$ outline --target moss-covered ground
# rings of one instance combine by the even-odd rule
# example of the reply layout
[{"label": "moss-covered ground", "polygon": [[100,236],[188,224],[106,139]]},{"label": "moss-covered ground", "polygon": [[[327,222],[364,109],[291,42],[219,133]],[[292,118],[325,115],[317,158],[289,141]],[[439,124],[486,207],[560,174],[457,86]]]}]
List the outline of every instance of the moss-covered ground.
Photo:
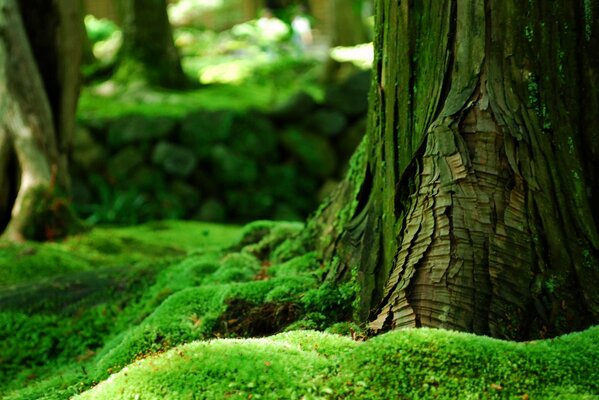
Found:
[{"label": "moss-covered ground", "polygon": [[257,222],[244,227],[165,221],[133,227],[99,228],[58,243],[0,244],[0,397],[10,399],[95,399],[352,398],[375,399],[402,398],[499,398],[595,398],[599,393],[599,328],[550,340],[526,343],[512,343],[460,333],[425,329],[390,333],[364,341],[359,327],[349,323],[354,292],[351,285],[336,287],[321,284],[324,267],[314,253],[306,253],[293,238],[302,228],[302,224]]}]

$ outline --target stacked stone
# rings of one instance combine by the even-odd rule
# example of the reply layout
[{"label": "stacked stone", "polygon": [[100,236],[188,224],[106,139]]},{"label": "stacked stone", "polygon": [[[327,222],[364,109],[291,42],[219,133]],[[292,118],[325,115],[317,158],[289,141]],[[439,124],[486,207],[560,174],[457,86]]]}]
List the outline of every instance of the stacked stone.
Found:
[{"label": "stacked stone", "polygon": [[74,203],[84,217],[104,211],[108,215],[98,218],[104,222],[133,223],[162,218],[189,218],[220,222],[244,222],[261,218],[293,220],[301,220],[314,210],[327,191],[343,176],[348,159],[364,134],[370,73],[361,73],[327,90],[324,102],[318,103],[306,93],[299,93],[277,108],[267,113],[252,110],[241,112],[227,110],[194,112],[180,118],[138,115],[129,115],[110,120],[81,120],[72,157],[72,174],[74,178]]}]

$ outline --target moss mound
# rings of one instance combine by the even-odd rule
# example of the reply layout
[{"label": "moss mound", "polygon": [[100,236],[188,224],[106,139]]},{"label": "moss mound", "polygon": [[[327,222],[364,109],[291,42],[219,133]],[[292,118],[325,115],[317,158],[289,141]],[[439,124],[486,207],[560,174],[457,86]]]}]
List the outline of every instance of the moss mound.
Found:
[{"label": "moss mound", "polygon": [[359,344],[345,337],[317,332],[294,332],[263,339],[220,340],[187,344],[162,354],[134,363],[82,395],[77,399],[105,399],[128,398],[159,399],[203,398],[208,399],[237,398],[293,399],[308,398],[414,399],[497,398],[593,398],[599,391],[596,361],[599,356],[599,328],[592,328],[585,332],[569,335],[553,340],[519,344],[448,331],[424,329],[392,332]]},{"label": "moss mound", "polygon": [[[28,257],[19,264],[21,269],[6,267],[13,273],[4,280],[8,285],[0,286],[0,383],[0,388],[16,398],[68,398],[137,360],[195,340],[222,337],[264,336],[280,332],[298,320],[310,321],[314,296],[303,296],[307,293],[319,293],[319,263],[314,254],[301,254],[291,246],[275,259],[268,253],[276,246],[285,248],[286,239],[302,230],[302,224],[260,222],[244,229],[199,223],[157,222],[136,227],[98,229],[60,243],[8,245],[7,267],[12,260]],[[49,263],[55,253],[60,255],[64,268]],[[326,326],[329,310],[324,310],[317,326]]]}]

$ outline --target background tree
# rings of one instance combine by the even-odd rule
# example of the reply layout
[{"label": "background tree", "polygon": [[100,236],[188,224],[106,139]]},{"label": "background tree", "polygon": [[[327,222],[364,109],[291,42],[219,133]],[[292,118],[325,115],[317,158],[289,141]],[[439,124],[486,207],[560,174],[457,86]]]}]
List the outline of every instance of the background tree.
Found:
[{"label": "background tree", "polygon": [[[328,21],[330,32],[330,47],[347,46],[353,46],[364,43],[369,41],[368,32],[363,15],[364,0],[329,0],[328,3]],[[342,68],[342,64],[330,57],[329,56],[325,69],[325,81],[333,81],[343,74]]]},{"label": "background tree", "polygon": [[372,330],[425,326],[448,328],[508,338],[521,339],[557,334],[599,322],[599,237],[597,228],[599,192],[599,113],[599,3],[580,0],[533,1],[505,0],[419,0],[408,2],[376,1],[376,55],[368,136],[354,159],[349,177],[310,224],[326,257],[336,261],[328,279],[341,280],[354,276],[360,285],[358,318],[371,321]]},{"label": "background tree", "polygon": [[0,231],[4,231],[3,237],[13,240],[28,238],[38,239],[63,233],[72,227],[75,220],[65,202],[58,198],[69,191],[69,181],[67,167],[67,158],[75,126],[75,114],[79,85],[79,66],[81,55],[81,16],[78,2],[66,0],[50,2],[43,0],[28,1],[2,0],[0,4],[0,29],[3,33],[0,45],[0,187]]},{"label": "background tree", "polygon": [[181,66],[180,56],[174,44],[172,31],[167,12],[167,0],[118,0],[119,12],[121,16],[123,33],[123,43],[120,53],[120,65],[116,73],[116,77],[128,81],[142,76],[149,84],[175,88],[183,87],[188,83]]}]

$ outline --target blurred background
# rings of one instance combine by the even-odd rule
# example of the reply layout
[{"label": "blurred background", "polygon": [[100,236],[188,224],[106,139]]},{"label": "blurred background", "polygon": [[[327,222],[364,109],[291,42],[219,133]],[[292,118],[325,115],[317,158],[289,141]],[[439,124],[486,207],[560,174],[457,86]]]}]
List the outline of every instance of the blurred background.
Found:
[{"label": "blurred background", "polygon": [[71,155],[73,203],[79,215],[92,224],[132,224],[159,219],[192,219],[215,222],[240,223],[258,219],[304,220],[345,174],[349,158],[365,133],[372,58],[372,6],[370,0],[181,0],[177,1],[85,0],[85,61],[83,67],[84,82],[77,115],[78,127]]}]

